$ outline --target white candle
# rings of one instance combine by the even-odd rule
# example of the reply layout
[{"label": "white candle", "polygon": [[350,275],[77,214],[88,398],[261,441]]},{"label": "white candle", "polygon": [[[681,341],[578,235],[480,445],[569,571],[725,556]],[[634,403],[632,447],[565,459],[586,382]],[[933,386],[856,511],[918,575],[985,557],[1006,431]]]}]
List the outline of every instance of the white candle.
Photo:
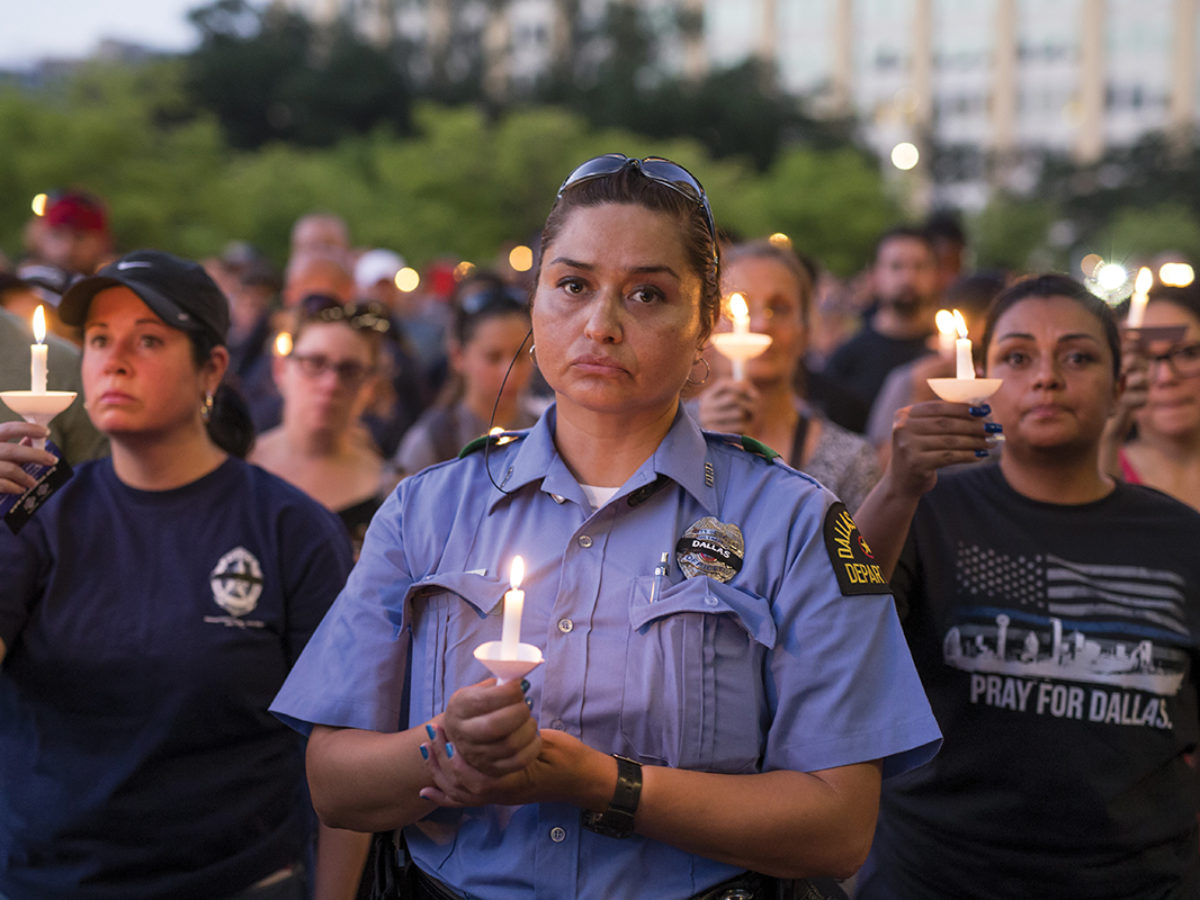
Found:
[{"label": "white candle", "polygon": [[729,305],[734,334],[749,334],[750,321],[747,303],[743,295],[735,292],[730,297]]},{"label": "white candle", "polygon": [[[747,303],[743,295],[736,292],[731,295],[729,300],[730,314],[733,325],[733,334],[738,335],[744,335],[749,333],[750,322]],[[732,376],[735,381],[745,381],[745,360],[739,356],[731,358]]]},{"label": "white candle", "polygon": [[957,309],[953,313],[958,337],[955,342],[956,358],[956,379],[974,379],[976,376],[972,356],[972,346],[964,319]]},{"label": "white candle", "polygon": [[512,660],[517,658],[520,639],[520,622],[523,611],[524,592],[518,589],[524,574],[524,562],[522,556],[518,555],[513,558],[510,569],[510,581],[511,589],[505,593],[501,642],[501,659]]},{"label": "white candle", "polygon": [[48,367],[47,358],[48,348],[45,343],[46,331],[45,315],[43,306],[39,305],[35,311],[32,322],[33,331],[36,343],[31,346],[31,392],[38,394],[43,394],[47,392],[48,375]]},{"label": "white candle", "polygon": [[1128,328],[1140,328],[1143,324],[1145,311],[1148,304],[1148,293],[1153,283],[1153,275],[1149,267],[1141,267],[1135,281],[1134,293],[1131,298],[1127,322]]},{"label": "white candle", "polygon": [[955,341],[957,336],[955,319],[953,313],[945,308],[936,312],[935,323],[938,333],[938,350],[940,355],[947,358],[951,357],[955,351]]}]

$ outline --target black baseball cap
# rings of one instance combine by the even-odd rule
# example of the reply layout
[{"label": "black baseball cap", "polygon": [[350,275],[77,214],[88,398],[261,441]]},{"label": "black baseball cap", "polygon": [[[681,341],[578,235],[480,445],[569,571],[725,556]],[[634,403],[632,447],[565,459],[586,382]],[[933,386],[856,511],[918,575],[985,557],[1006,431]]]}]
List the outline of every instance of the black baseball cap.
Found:
[{"label": "black baseball cap", "polygon": [[228,300],[200,264],[157,250],[136,250],[125,255],[72,285],[63,296],[58,315],[68,325],[83,326],[92,297],[110,287],[125,287],[132,291],[170,327],[206,335],[222,346],[225,342],[230,323]]}]

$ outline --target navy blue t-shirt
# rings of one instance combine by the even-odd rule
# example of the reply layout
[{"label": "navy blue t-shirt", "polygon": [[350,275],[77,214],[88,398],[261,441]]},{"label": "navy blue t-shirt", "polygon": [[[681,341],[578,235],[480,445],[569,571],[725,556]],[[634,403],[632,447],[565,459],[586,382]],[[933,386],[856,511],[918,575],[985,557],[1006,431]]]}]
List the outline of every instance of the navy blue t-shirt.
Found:
[{"label": "navy blue t-shirt", "polygon": [[857,884],[860,900],[1050,900],[1194,900],[1200,893],[1195,774],[1186,761],[1200,737],[1197,671],[1200,648],[1200,513],[1154,490],[1122,483],[1101,500],[1079,505],[1048,504],[1022,496],[1007,483],[998,465],[985,465],[940,475],[936,487],[922,499],[892,583],[915,662],[945,738],[940,755],[924,766],[885,782],[874,846]]},{"label": "navy blue t-shirt", "polygon": [[266,708],[352,566],[346,533],[336,518],[298,490],[258,468],[230,458],[210,474],[181,488],[159,492],[136,491],[118,480],[108,459],[86,464],[16,537],[0,528],[0,636],[9,650],[0,668],[0,894],[16,900],[27,898],[207,898],[230,894],[303,857],[313,824],[304,786],[302,745]]}]

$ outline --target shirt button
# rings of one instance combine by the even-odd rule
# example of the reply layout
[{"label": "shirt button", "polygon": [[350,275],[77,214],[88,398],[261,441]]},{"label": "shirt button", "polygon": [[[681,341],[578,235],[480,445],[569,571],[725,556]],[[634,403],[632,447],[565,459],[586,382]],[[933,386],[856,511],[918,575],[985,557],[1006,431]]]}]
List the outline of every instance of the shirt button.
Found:
[{"label": "shirt button", "polygon": [[591,537],[587,535],[583,535],[578,538],[578,544],[583,548],[589,548],[592,546],[593,542]]},{"label": "shirt button", "polygon": [[717,606],[719,602],[717,598],[712,596],[707,596],[704,601],[707,606],[712,607]]},{"label": "shirt button", "polygon": [[563,634],[569,633],[574,629],[573,621],[569,618],[564,617],[558,621],[557,626]]},{"label": "shirt button", "polygon": [[566,838],[566,831],[563,827],[556,826],[550,830],[549,835],[552,841],[556,843],[562,843]]},{"label": "shirt button", "polygon": [[551,721],[550,725],[552,729],[562,731],[560,730],[565,730],[565,725],[564,721],[558,718],[556,718]]}]

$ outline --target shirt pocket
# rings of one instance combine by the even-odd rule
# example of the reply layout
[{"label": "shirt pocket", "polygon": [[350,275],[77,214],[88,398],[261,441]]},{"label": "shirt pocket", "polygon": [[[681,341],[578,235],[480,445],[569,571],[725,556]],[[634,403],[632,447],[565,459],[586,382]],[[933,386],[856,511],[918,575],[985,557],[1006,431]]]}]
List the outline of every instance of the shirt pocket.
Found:
[{"label": "shirt pocket", "polygon": [[443,711],[450,695],[460,687],[486,677],[487,673],[474,658],[473,651],[479,643],[500,638],[499,610],[509,582],[471,572],[448,572],[434,574],[412,584],[404,596],[404,616],[412,628],[412,666],[409,687],[410,711],[409,726],[422,722]]},{"label": "shirt pocket", "polygon": [[757,771],[767,724],[764,670],[765,653],[775,645],[776,629],[766,600],[701,575],[665,588],[655,602],[649,602],[653,575],[636,578],[632,590],[620,730],[627,747],[639,758],[677,767],[730,773]]}]

